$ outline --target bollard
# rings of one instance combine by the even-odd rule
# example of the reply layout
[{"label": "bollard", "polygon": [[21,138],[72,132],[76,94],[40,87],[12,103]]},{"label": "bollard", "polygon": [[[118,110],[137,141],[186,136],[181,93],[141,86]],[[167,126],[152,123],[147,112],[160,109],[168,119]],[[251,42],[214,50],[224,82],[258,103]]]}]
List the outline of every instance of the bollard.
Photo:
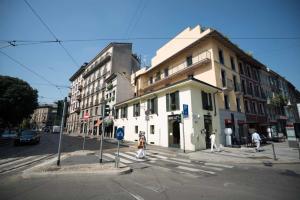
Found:
[{"label": "bollard", "polygon": [[274,143],[272,143],[273,157],[274,160],[277,160],[274,146]]}]

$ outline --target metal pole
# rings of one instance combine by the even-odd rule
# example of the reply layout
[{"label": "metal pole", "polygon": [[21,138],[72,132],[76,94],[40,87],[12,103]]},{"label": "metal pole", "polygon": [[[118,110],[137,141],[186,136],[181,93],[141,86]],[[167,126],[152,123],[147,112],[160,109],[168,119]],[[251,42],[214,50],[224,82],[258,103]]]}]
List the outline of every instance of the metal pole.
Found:
[{"label": "metal pole", "polygon": [[299,158],[300,160],[300,142],[298,142],[298,146]]},{"label": "metal pole", "polygon": [[273,155],[273,159],[276,160],[277,160],[274,146],[274,143],[272,141],[272,145]]},{"label": "metal pole", "polygon": [[85,122],[85,127],[84,134],[83,147],[83,152],[85,149],[85,144],[86,136],[87,126],[87,122]]},{"label": "metal pole", "polygon": [[120,140],[118,140],[117,156],[116,163],[117,168],[119,168],[119,148]]},{"label": "metal pole", "polygon": [[65,113],[66,111],[67,97],[65,97],[64,102],[63,113],[61,121],[60,134],[59,140],[58,153],[57,166],[61,165],[60,164],[61,150],[61,148],[62,136],[64,123]]},{"label": "metal pole", "polygon": [[185,154],[185,140],[184,127],[184,119],[183,114],[181,114],[182,118],[183,134],[183,150]]},{"label": "metal pole", "polygon": [[104,118],[105,112],[104,114],[105,110],[105,104],[102,104],[102,131],[100,139],[101,138],[100,144],[99,155],[99,163],[102,163],[102,159],[103,153],[102,148],[103,150],[103,143],[104,127]]}]

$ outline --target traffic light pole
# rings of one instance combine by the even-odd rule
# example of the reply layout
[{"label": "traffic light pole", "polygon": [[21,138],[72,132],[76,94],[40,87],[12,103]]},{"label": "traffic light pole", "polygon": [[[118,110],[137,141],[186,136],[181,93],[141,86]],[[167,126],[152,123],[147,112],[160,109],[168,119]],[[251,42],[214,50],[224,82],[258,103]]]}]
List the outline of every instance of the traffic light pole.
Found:
[{"label": "traffic light pole", "polygon": [[105,109],[105,104],[103,104],[102,109],[102,132],[100,138],[100,143],[99,158],[99,163],[102,163],[102,159],[103,151],[102,152],[103,145],[103,141],[104,129],[104,125]]},{"label": "traffic light pole", "polygon": [[64,102],[63,113],[61,121],[60,134],[59,140],[58,153],[57,166],[61,165],[60,164],[61,150],[61,148],[62,136],[64,123],[65,113],[66,111],[67,97],[65,97]]}]

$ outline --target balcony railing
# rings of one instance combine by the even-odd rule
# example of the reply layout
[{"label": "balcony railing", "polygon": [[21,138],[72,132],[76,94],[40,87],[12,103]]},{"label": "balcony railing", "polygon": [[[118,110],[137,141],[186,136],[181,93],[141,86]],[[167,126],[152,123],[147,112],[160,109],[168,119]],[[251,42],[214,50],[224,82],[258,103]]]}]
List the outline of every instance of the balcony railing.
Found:
[{"label": "balcony railing", "polygon": [[76,100],[81,101],[81,95],[79,93],[76,97]]},{"label": "balcony railing", "polygon": [[230,79],[226,79],[226,83],[224,87],[223,88],[224,91],[232,91],[234,89],[234,85],[232,80]]},{"label": "balcony railing", "polygon": [[163,80],[173,76],[173,75],[181,73],[184,70],[190,68],[199,64],[205,63],[211,60],[211,55],[209,51],[205,51],[193,57],[192,60],[193,61],[191,65],[187,65],[187,64],[186,60],[177,65],[169,67],[168,74],[167,78],[161,75],[165,73],[161,73],[159,77],[156,76],[156,74],[153,74],[153,76],[156,82],[150,83],[149,80],[143,82],[146,87],[156,83],[157,82],[163,81]]},{"label": "balcony railing", "polygon": [[83,88],[83,86],[81,85],[80,86],[79,84],[78,89],[80,92]]}]

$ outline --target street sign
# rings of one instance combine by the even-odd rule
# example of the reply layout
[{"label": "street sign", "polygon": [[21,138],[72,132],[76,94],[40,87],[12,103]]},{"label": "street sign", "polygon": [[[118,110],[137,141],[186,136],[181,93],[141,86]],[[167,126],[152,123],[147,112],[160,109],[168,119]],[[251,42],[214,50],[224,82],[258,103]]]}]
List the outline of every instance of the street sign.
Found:
[{"label": "street sign", "polygon": [[187,104],[183,104],[183,110],[182,115],[183,113],[183,118],[188,118],[188,105]]},{"label": "street sign", "polygon": [[122,128],[118,128],[116,132],[116,136],[118,140],[123,140],[124,136],[124,129]]}]

